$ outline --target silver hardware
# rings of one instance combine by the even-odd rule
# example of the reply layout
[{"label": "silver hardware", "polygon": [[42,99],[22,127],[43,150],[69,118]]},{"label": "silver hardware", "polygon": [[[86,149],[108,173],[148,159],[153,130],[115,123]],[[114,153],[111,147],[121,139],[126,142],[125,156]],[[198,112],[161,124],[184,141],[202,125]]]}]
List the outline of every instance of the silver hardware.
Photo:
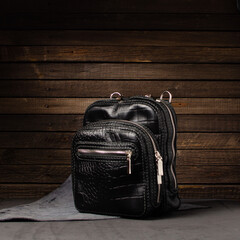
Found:
[{"label": "silver hardware", "polygon": [[97,149],[85,149],[82,148],[78,149],[78,151],[80,154],[96,154],[113,155],[126,155],[126,158],[128,162],[128,174],[131,174],[131,163],[132,151],[130,150],[113,150]]},{"label": "silver hardware", "polygon": [[158,191],[157,202],[160,202],[160,185],[162,184],[163,168],[163,163],[162,158],[159,152],[157,150],[155,153],[155,156],[157,164],[157,177],[158,187]]},{"label": "silver hardware", "polygon": [[171,103],[172,101],[172,95],[169,91],[165,91],[161,94],[160,99],[161,100],[162,100],[165,93],[167,93],[169,97],[169,98],[168,102]]},{"label": "silver hardware", "polygon": [[127,155],[128,167],[128,174],[131,174],[131,161],[132,151],[128,150],[127,152],[126,150]]},{"label": "silver hardware", "polygon": [[146,94],[145,97],[151,98],[152,95],[150,94]]},{"label": "silver hardware", "polygon": [[[135,122],[131,122],[133,124],[139,127],[149,136],[150,140],[151,140],[155,155],[157,170],[158,171],[162,172],[161,176],[159,177],[158,173],[157,171],[157,176],[158,192],[157,203],[161,202],[160,201],[160,193],[162,181],[161,177],[163,176],[163,170],[160,169],[162,169],[161,165],[163,164],[162,161],[162,157],[157,149],[156,145],[153,138],[152,137],[146,129],[141,125]],[[129,122],[128,120],[118,120],[116,121],[123,122]],[[159,168],[158,166],[159,164]]]},{"label": "silver hardware", "polygon": [[129,153],[127,152],[129,151],[121,150],[113,150],[97,149],[86,149],[81,148],[77,150],[79,151],[78,152],[82,154],[92,154],[90,153],[97,154],[114,154],[119,155],[117,154],[121,155]]},{"label": "silver hardware", "polygon": [[116,100],[121,100],[122,99],[122,95],[118,92],[114,92],[110,95],[110,99],[113,99],[114,95],[117,95]]},{"label": "silver hardware", "polygon": [[177,182],[175,174],[173,170],[173,162],[176,154],[174,144],[175,139],[176,135],[175,125],[174,122],[173,117],[171,111],[167,105],[164,101],[162,101],[164,93],[168,93],[169,97],[169,103],[171,103],[172,99],[172,94],[168,91],[164,91],[161,95],[159,99],[155,100],[158,102],[162,102],[165,106],[167,109],[168,110],[172,125],[173,129],[173,134],[172,141],[171,145],[172,143],[171,149],[172,147],[172,161],[170,166],[170,170],[174,179],[175,184],[175,188],[177,188]]},{"label": "silver hardware", "polygon": [[155,100],[162,103],[163,103],[167,109],[168,110],[172,125],[173,129],[173,135],[171,144],[172,154],[172,159],[170,167],[171,172],[174,179],[175,184],[175,188],[177,188],[177,182],[176,177],[173,170],[173,162],[176,154],[175,151],[174,143],[176,135],[175,125],[174,122],[173,117],[171,111],[165,102],[160,99]]},{"label": "silver hardware", "polygon": [[157,151],[156,150],[155,155],[156,159],[158,168],[157,171],[159,176],[163,176],[163,169],[162,158],[159,152]]}]

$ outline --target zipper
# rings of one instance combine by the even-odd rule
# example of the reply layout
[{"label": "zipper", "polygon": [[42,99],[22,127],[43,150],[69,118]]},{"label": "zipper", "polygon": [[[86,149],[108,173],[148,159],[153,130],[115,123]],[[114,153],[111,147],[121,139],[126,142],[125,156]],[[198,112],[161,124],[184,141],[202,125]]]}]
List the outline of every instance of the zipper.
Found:
[{"label": "zipper", "polygon": [[[176,176],[173,170],[173,166],[174,160],[176,155],[175,148],[174,144],[176,136],[176,129],[172,114],[171,110],[169,108],[165,102],[164,100],[160,99],[155,99],[157,100],[152,99],[153,102],[155,102],[155,101],[163,103],[163,104],[166,108],[168,110],[172,126],[173,130],[173,135],[171,144],[172,154],[172,160],[170,166],[170,170],[174,180],[174,185],[176,189],[177,187],[177,183]],[[151,100],[148,96],[147,99],[148,101]],[[141,97],[139,97],[142,99],[145,99]]]},{"label": "zipper", "polygon": [[173,135],[171,144],[172,154],[172,159],[170,167],[170,170],[173,177],[174,178],[175,188],[177,188],[177,183],[176,176],[173,170],[173,165],[176,153],[175,150],[174,141],[175,143],[176,131],[175,124],[173,118],[172,113],[168,106],[167,105],[164,101],[165,100],[158,99],[155,101],[163,103],[164,107],[165,106],[169,113],[170,118],[172,125],[173,131]]},{"label": "zipper", "polygon": [[157,183],[158,187],[157,194],[157,203],[161,202],[160,201],[160,193],[162,181],[163,171],[163,159],[158,150],[155,142],[153,138],[149,132],[141,125],[135,122],[130,121],[126,120],[122,120],[118,119],[117,121],[122,122],[130,123],[135,125],[142,129],[148,136],[150,138],[154,151],[156,163],[157,173]]},{"label": "zipper", "polygon": [[85,154],[89,155],[91,154],[108,155],[117,155],[126,156],[126,159],[128,163],[128,168],[127,173],[130,174],[131,174],[132,170],[131,169],[131,163],[132,151],[130,150],[113,150],[97,149],[93,149],[79,148],[78,151],[81,155],[82,154],[86,155]]}]

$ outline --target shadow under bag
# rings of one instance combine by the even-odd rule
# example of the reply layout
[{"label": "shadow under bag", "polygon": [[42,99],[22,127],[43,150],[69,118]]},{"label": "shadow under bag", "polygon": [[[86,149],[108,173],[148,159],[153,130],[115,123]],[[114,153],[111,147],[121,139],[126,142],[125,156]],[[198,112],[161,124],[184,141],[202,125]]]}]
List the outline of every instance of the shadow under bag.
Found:
[{"label": "shadow under bag", "polygon": [[[178,190],[175,167],[176,163],[176,115],[171,103],[172,96],[169,91],[165,91],[160,98],[155,100],[149,96],[137,96],[128,98],[124,98],[118,93],[113,93],[109,99],[97,101],[90,105],[87,109],[84,116],[83,128],[75,134],[72,145],[72,169],[73,191],[75,206],[81,212],[139,218],[154,216],[158,216],[170,210],[178,209],[180,205],[180,200],[178,196]],[[164,93],[169,93],[169,100],[167,101],[162,98]],[[116,94],[117,98],[113,98]]]}]

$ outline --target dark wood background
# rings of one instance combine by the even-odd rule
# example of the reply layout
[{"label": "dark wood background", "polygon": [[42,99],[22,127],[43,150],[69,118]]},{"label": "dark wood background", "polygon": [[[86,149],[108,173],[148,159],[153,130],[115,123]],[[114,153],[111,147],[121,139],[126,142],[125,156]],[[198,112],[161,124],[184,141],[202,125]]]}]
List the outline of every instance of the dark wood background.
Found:
[{"label": "dark wood background", "polygon": [[178,115],[178,153],[177,172],[181,197],[186,198],[222,198],[235,199],[240,198],[240,84],[240,14],[237,9],[235,0],[124,0],[52,1],[48,0],[36,1],[28,0],[24,1],[10,0],[0,4],[0,166],[0,198],[40,197],[57,187],[70,174],[70,148],[72,136],[76,130],[80,128],[84,111],[88,105],[97,99],[108,97],[111,92],[118,91],[127,96],[149,94],[158,97],[163,90],[170,90],[174,96],[173,104]]}]

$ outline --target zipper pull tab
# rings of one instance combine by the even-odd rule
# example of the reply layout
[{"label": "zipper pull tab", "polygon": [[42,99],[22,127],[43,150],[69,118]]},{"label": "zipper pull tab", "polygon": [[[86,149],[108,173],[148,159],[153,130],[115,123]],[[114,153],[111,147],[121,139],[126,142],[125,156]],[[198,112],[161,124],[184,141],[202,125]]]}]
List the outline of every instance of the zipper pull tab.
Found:
[{"label": "zipper pull tab", "polygon": [[157,178],[158,190],[157,203],[161,202],[160,201],[160,191],[162,182],[163,170],[163,164],[162,157],[158,151],[155,151],[155,155],[157,167]]},{"label": "zipper pull tab", "polygon": [[131,161],[132,151],[128,150],[130,151],[126,151],[128,164],[128,174],[131,174]]},{"label": "zipper pull tab", "polygon": [[163,164],[162,157],[158,151],[156,151],[155,154],[157,165],[157,176],[158,184],[161,184],[162,183],[163,169]]}]

